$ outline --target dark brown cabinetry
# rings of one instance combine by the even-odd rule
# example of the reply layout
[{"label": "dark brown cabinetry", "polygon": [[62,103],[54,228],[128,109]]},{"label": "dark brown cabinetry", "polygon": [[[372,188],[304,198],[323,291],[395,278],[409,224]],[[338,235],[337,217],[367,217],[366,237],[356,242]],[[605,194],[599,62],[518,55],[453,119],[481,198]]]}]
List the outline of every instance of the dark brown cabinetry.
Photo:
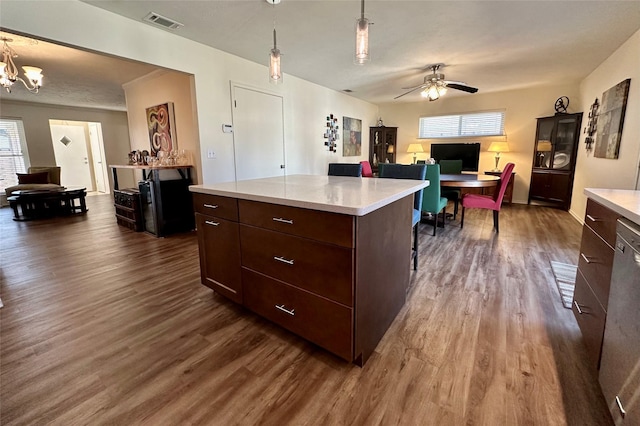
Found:
[{"label": "dark brown cabinetry", "polygon": [[616,222],[620,215],[592,200],[588,199],[583,229],[573,303],[572,309],[582,333],[584,341],[594,369],[599,369],[601,351],[607,313],[614,252]]},{"label": "dark brown cabinetry", "polygon": [[[348,361],[363,365],[369,357],[404,303],[409,275],[408,263],[410,246],[410,218],[406,213],[410,208],[413,196],[407,196],[363,216],[356,216],[199,193],[194,193],[202,283],[260,315]],[[377,244],[374,230],[384,228],[392,235],[383,245]]]},{"label": "dark brown cabinetry", "polygon": [[194,205],[199,246],[201,278],[202,283],[238,303],[243,303],[240,267],[240,241],[237,200],[210,195],[194,194]]},{"label": "dark brown cabinetry", "polygon": [[370,127],[369,152],[369,161],[374,172],[377,172],[377,167],[378,163],[395,163],[396,159],[397,143],[397,127],[389,127],[383,126],[381,127]]},{"label": "dark brown cabinetry", "polygon": [[552,206],[568,210],[570,206],[580,127],[583,113],[574,114],[560,114],[550,117],[538,118],[537,125],[529,198],[529,203],[533,200],[539,201]]}]

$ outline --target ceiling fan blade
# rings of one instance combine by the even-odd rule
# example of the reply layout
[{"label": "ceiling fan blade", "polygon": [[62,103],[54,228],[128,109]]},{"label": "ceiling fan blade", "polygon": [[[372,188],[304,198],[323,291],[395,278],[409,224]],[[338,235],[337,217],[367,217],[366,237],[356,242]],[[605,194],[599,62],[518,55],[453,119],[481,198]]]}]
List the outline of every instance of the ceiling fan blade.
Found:
[{"label": "ceiling fan blade", "polygon": [[470,93],[475,93],[479,90],[477,88],[469,86],[464,83],[460,82],[447,82],[447,86],[445,87],[449,88],[459,90]]},{"label": "ceiling fan blade", "polygon": [[397,99],[408,94],[420,89],[424,87],[424,85],[423,85],[416,87],[409,91],[402,94],[398,96],[394,97],[394,99]]},{"label": "ceiling fan blade", "polygon": [[400,88],[403,90],[412,90],[420,88],[424,88],[428,86],[430,84],[423,83],[423,84],[416,86],[406,87]]}]

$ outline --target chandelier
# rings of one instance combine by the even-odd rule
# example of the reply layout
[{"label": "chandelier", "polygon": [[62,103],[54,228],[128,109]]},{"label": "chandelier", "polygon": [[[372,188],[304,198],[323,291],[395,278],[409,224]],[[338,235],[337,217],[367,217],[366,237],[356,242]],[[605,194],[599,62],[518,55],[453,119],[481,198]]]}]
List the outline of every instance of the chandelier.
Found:
[{"label": "chandelier", "polygon": [[14,50],[7,43],[14,41],[9,38],[2,37],[0,38],[3,42],[2,55],[2,60],[0,63],[0,85],[5,88],[10,94],[13,85],[16,81],[20,81],[24,85],[26,89],[33,93],[38,93],[39,88],[42,86],[42,70],[43,69],[31,66],[22,66],[26,79],[26,80],[18,76],[18,70],[13,59],[18,57]]}]

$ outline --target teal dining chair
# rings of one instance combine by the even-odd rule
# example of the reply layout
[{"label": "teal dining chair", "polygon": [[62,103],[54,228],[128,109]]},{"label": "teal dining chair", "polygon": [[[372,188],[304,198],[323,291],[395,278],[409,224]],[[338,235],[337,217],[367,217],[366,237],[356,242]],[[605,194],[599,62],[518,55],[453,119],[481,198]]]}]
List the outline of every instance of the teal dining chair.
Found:
[{"label": "teal dining chair", "polygon": [[[441,174],[461,174],[463,166],[463,159],[449,160],[444,160],[444,159],[439,162]],[[454,208],[453,219],[455,220],[458,212],[459,206],[459,202],[462,196],[460,189],[447,188],[442,191],[441,195],[449,200],[454,202]]]},{"label": "teal dining chair", "polygon": [[[412,179],[421,180],[425,180],[426,172],[426,166],[421,164],[405,165],[393,163],[380,163],[378,166],[379,178]],[[413,243],[412,248],[413,268],[417,271],[418,260],[419,234],[418,229],[421,217],[421,208],[423,201],[423,189],[414,193],[414,204],[412,212]]]},{"label": "teal dining chair", "polygon": [[446,212],[447,198],[441,196],[440,179],[440,164],[430,164],[426,166],[426,178],[430,183],[428,187],[423,189],[423,195],[421,207],[422,212],[434,215],[434,224],[433,235],[435,236],[438,223],[438,217],[440,212],[442,212],[442,224],[444,224]]}]

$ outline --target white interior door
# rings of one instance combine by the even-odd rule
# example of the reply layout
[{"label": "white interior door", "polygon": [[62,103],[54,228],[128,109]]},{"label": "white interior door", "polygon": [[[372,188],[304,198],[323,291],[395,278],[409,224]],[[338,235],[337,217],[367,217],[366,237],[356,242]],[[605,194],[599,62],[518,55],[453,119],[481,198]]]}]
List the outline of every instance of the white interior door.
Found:
[{"label": "white interior door", "polygon": [[236,180],[241,180],[280,176],[285,174],[284,150],[283,97],[233,85],[232,88],[233,96],[232,100]]},{"label": "white interior door", "polygon": [[106,166],[104,159],[101,127],[100,123],[96,123],[88,122],[89,131],[89,135],[91,150],[91,157],[92,157],[96,191],[102,193],[108,192],[108,179],[106,173]]},{"label": "white interior door", "polygon": [[92,177],[89,154],[86,127],[85,125],[59,124],[50,123],[50,128],[55,157],[57,165],[61,167],[61,184],[64,186],[77,186],[84,187],[89,191],[95,191],[94,181]]}]

